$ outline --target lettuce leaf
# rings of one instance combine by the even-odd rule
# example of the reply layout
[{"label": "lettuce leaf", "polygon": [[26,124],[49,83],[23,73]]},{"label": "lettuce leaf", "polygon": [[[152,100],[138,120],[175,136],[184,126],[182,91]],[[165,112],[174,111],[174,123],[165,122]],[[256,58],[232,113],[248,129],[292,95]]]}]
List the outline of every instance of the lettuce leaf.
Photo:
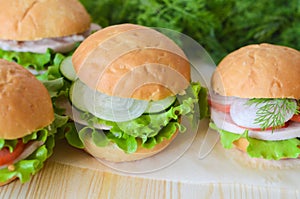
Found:
[{"label": "lettuce leaf", "polygon": [[300,141],[298,138],[294,138],[286,140],[273,141],[261,140],[249,137],[247,129],[243,134],[235,134],[218,128],[212,121],[209,126],[220,133],[220,140],[223,147],[229,149],[233,147],[233,142],[241,138],[242,137],[246,139],[249,143],[247,148],[247,152],[250,157],[257,158],[262,158],[270,160],[279,160],[285,158],[297,158],[300,154]]},{"label": "lettuce leaf", "polygon": [[60,115],[64,115],[65,109],[59,106],[58,105],[57,101],[61,98],[68,98],[70,86],[71,86],[71,82],[70,82],[64,78],[60,71],[60,65],[62,61],[67,57],[61,54],[57,53],[56,53],[52,61],[54,63],[50,66],[48,66],[46,71],[42,74],[36,76],[44,85],[47,89],[51,97],[55,113]]},{"label": "lettuce leaf", "polygon": [[50,50],[48,50],[44,53],[42,54],[27,52],[21,52],[7,51],[0,49],[0,57],[9,61],[14,61],[23,66],[26,68],[32,67],[36,70],[39,71],[44,70],[46,66],[50,64],[51,60],[51,54],[52,54]]},{"label": "lettuce leaf", "polygon": [[[167,110],[156,114],[145,114],[133,120],[124,122],[113,122],[100,119],[88,113],[83,113],[81,117],[89,123],[88,127],[78,129],[78,133],[71,131],[66,134],[66,138],[70,145],[79,148],[84,148],[83,140],[85,136],[91,136],[96,146],[105,146],[110,141],[115,143],[127,153],[132,153],[136,151],[139,143],[145,148],[152,148],[157,144],[161,143],[165,139],[170,139],[177,129],[181,132],[185,132],[185,127],[181,125],[178,119],[182,116],[187,117],[195,125],[199,119],[207,116],[207,109],[208,111],[207,103],[203,103],[199,104],[199,95],[204,102],[206,99],[206,89],[202,89],[200,83],[192,83],[190,87],[186,91],[186,95],[178,95],[178,102]],[[110,131],[97,130],[92,125],[96,123],[103,124],[111,127]],[[203,114],[201,117],[198,109],[204,109]]]},{"label": "lettuce leaf", "polygon": [[49,93],[51,98],[56,97],[59,95],[61,89],[63,88],[64,84],[64,79],[65,78],[61,77],[53,80],[48,80],[42,81],[44,85],[47,89]]},{"label": "lettuce leaf", "polygon": [[12,151],[13,153],[13,151],[16,146],[18,142],[18,141],[17,139],[11,140],[0,139],[0,150],[5,147],[7,147],[11,153]]},{"label": "lettuce leaf", "polygon": [[[47,71],[49,67],[53,66],[59,66],[62,60],[67,56],[73,53],[75,51],[74,50],[66,54],[57,53],[49,49],[44,53],[21,52],[7,51],[1,49],[0,50],[0,58],[5,59],[9,61],[13,61],[21,65],[26,68],[32,68],[36,70],[37,71]],[[51,79],[55,79],[55,77],[53,78],[49,78]]]},{"label": "lettuce leaf", "polygon": [[83,143],[79,137],[79,134],[77,129],[74,123],[69,123],[69,126],[67,127],[68,131],[67,132],[66,130],[64,135],[69,144],[74,147],[82,149],[84,148],[84,144]]}]

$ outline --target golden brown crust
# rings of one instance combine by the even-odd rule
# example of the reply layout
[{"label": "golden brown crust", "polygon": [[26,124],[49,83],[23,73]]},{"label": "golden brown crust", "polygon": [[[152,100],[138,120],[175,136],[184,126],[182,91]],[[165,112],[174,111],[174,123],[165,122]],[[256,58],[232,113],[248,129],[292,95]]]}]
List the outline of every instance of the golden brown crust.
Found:
[{"label": "golden brown crust", "polygon": [[0,31],[0,39],[7,40],[19,40],[17,41],[35,40],[47,38],[67,36],[84,32],[90,28],[90,17],[83,6],[82,6],[78,0],[49,0],[45,1],[33,0],[0,0],[0,22],[1,26]]},{"label": "golden brown crust", "polygon": [[178,93],[185,89],[189,85],[190,79],[190,64],[184,53],[174,42],[164,35],[152,29],[138,25],[128,24],[122,24],[105,28],[98,31],[87,38],[78,48],[75,52],[72,59],[74,67],[80,79],[90,87],[106,94],[113,96],[146,100],[158,100]]},{"label": "golden brown crust", "polygon": [[13,181],[17,179],[17,177],[15,176],[13,177],[7,181],[5,182],[0,182],[0,186],[3,186],[8,184]]},{"label": "golden brown crust", "polygon": [[300,72],[300,52],[294,49],[282,46],[267,44],[262,44],[258,45],[252,45],[246,46],[235,51],[226,56],[220,63],[216,69],[212,77],[212,89],[219,94],[225,96],[234,96],[244,98],[289,98],[300,99],[300,86],[299,82]]},{"label": "golden brown crust", "polygon": [[112,162],[125,162],[139,160],[152,156],[162,151],[163,150],[176,138],[178,131],[168,140],[167,139],[158,144],[157,144],[154,148],[150,149],[141,148],[140,143],[136,152],[131,154],[127,154],[122,150],[115,144],[113,143],[109,143],[108,146],[104,147],[96,147],[90,137],[87,137],[87,139],[85,139],[85,151],[97,158]]},{"label": "golden brown crust", "polygon": [[0,113],[1,117],[0,124],[0,138],[5,139],[14,139],[22,137],[48,125],[54,120],[54,114],[51,99],[47,90],[42,83],[35,78],[35,76],[21,66],[15,63],[0,59]]}]

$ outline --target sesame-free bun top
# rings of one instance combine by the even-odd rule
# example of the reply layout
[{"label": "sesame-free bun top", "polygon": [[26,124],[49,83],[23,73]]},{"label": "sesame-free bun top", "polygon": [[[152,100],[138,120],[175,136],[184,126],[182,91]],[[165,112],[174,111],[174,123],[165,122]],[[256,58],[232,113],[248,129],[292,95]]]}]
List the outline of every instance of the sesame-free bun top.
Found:
[{"label": "sesame-free bun top", "polygon": [[212,89],[217,93],[224,96],[234,96],[244,98],[289,98],[300,99],[300,85],[299,81],[300,75],[300,52],[292,48],[270,44],[257,44],[253,45],[249,45],[241,48],[231,53],[224,58],[217,67],[212,77]]},{"label": "sesame-free bun top", "polygon": [[38,80],[27,70],[21,66],[15,63],[0,59],[0,113],[1,117],[0,122],[0,139],[13,139],[20,138],[32,133],[34,131],[42,128],[50,124],[54,119],[54,114],[51,99],[47,90],[42,83]]},{"label": "sesame-free bun top", "polygon": [[0,22],[1,26],[0,31],[0,39],[5,40],[16,40],[20,41],[37,40],[45,38],[49,38],[67,36],[84,32],[90,28],[90,16],[78,0],[4,0],[0,0]]},{"label": "sesame-free bun top", "polygon": [[92,88],[108,95],[129,98],[144,100],[158,100],[179,93],[189,86],[190,78],[190,64],[181,48],[165,35],[153,29],[139,25],[129,24],[121,24],[108,27],[100,30],[89,36],[86,40],[82,42],[73,55],[72,60],[75,69],[80,80]]}]

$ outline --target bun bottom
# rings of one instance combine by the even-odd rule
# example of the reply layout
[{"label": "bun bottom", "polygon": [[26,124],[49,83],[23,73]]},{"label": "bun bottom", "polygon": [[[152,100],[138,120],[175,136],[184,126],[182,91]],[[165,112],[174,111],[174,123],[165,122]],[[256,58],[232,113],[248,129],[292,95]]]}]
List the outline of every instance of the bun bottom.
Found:
[{"label": "bun bottom", "polygon": [[16,175],[15,177],[12,178],[4,182],[0,182],[0,186],[3,186],[8,184],[13,181],[17,179]]},{"label": "bun bottom", "polygon": [[140,160],[154,155],[162,151],[163,150],[174,140],[178,133],[178,131],[176,131],[171,138],[167,140],[167,139],[156,145],[154,148],[150,149],[142,148],[139,144],[136,152],[131,154],[127,154],[114,143],[110,142],[107,146],[103,147],[97,147],[93,142],[90,137],[87,137],[84,142],[85,147],[84,150],[88,153],[97,158],[112,162],[127,162],[131,161]]}]

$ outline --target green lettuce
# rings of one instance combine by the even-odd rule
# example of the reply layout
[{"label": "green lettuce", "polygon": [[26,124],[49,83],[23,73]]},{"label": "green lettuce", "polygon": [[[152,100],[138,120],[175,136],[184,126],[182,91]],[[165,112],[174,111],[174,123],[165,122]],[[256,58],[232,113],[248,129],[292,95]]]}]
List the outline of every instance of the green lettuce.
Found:
[{"label": "green lettuce", "polygon": [[247,129],[243,134],[235,134],[219,128],[212,122],[210,124],[210,128],[214,129],[220,133],[220,141],[224,148],[230,149],[234,146],[233,142],[241,138],[246,138],[249,143],[247,148],[247,152],[250,157],[257,158],[262,158],[270,160],[279,160],[285,158],[297,158],[300,154],[300,141],[298,138],[294,138],[286,140],[273,141],[261,140],[249,137]]},{"label": "green lettuce", "polygon": [[46,67],[51,61],[51,51],[49,50],[42,54],[27,52],[21,52],[7,51],[0,49],[0,57],[9,61],[14,61],[23,66],[26,68],[32,67],[36,70],[39,71],[45,69],[45,65]]},{"label": "green lettuce", "polygon": [[[65,56],[69,56],[73,53],[75,49],[72,51],[63,55],[64,54],[54,52],[53,50],[49,49],[44,53],[23,52],[8,51],[1,49],[0,50],[0,58],[5,59],[9,61],[13,61],[21,65],[26,68],[31,68],[36,70],[37,71],[45,71],[47,70],[49,66],[55,65],[59,65],[62,60]],[[80,44],[76,44],[77,47]]]},{"label": "green lettuce", "polygon": [[[88,113],[84,113],[81,115],[84,120],[88,121],[89,126],[79,129],[78,133],[74,131],[70,131],[65,135],[70,145],[79,148],[84,148],[83,140],[85,136],[91,136],[96,146],[105,146],[110,142],[116,143],[125,153],[134,153],[137,149],[137,148],[140,143],[142,147],[150,149],[161,142],[166,139],[170,139],[177,129],[181,132],[185,132],[185,127],[180,123],[179,119],[182,116],[188,117],[192,124],[196,124],[199,119],[208,116],[207,112],[208,108],[206,103],[199,103],[199,97],[206,99],[206,88],[201,87],[200,83],[192,83],[190,87],[186,91],[186,95],[178,95],[176,103],[171,107],[163,112],[152,114],[144,114],[137,118],[126,122],[115,122],[99,119]],[[111,130],[98,130],[92,126],[97,123],[111,126]],[[203,109],[201,116],[199,110]]]}]

